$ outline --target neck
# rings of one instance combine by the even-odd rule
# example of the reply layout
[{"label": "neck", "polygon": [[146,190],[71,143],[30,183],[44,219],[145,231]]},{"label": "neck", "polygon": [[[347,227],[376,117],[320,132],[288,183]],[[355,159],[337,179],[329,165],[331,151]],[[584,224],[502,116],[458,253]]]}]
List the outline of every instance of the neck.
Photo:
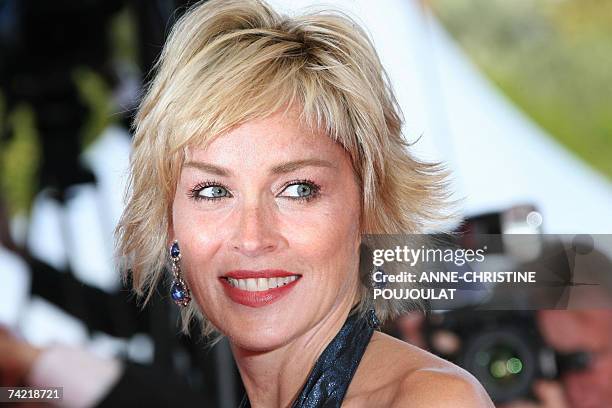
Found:
[{"label": "neck", "polygon": [[320,322],[307,332],[283,346],[267,351],[252,351],[232,344],[232,350],[252,407],[289,407],[299,393],[316,361],[326,347],[340,330],[345,322],[351,308],[351,304],[347,303],[337,307]]}]

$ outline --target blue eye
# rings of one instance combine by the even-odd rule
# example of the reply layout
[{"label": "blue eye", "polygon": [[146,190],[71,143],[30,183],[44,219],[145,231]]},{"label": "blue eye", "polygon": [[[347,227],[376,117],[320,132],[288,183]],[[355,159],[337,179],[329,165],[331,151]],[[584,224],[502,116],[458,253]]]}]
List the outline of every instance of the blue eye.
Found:
[{"label": "blue eye", "polygon": [[280,196],[287,197],[292,199],[301,200],[309,200],[316,197],[318,194],[320,187],[314,183],[309,181],[299,181],[297,182],[293,182],[286,187],[283,191],[283,194]]},{"label": "blue eye", "polygon": [[207,198],[218,198],[225,197],[229,195],[228,190],[221,186],[209,186],[202,189],[198,192],[198,196],[200,197]]},{"label": "blue eye", "polygon": [[295,184],[287,187],[284,191],[288,193],[289,196],[298,197],[304,197],[308,196],[312,194],[312,187],[306,184]]},{"label": "blue eye", "polygon": [[217,183],[204,183],[196,186],[189,191],[189,196],[196,200],[215,200],[224,198],[232,196],[227,188]]}]

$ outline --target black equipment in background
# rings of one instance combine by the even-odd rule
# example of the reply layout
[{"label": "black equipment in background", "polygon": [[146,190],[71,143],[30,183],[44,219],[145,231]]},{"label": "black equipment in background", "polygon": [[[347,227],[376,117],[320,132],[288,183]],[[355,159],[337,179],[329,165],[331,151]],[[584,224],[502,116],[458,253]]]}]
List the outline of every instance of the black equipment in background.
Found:
[{"label": "black equipment in background", "polygon": [[[430,351],[464,368],[476,377],[485,388],[495,403],[504,403],[520,399],[535,399],[531,389],[537,379],[557,379],[566,371],[585,369],[590,363],[590,356],[587,352],[559,353],[546,344],[538,327],[536,310],[473,310],[473,305],[465,305],[466,308],[427,314],[424,325],[424,336]],[[545,245],[536,238],[542,234],[541,223],[534,223],[530,217],[538,213],[534,205],[518,205],[501,212],[492,212],[473,216],[466,219],[453,236],[454,244],[464,248],[478,248],[488,244],[488,252],[501,256],[508,256],[503,237],[507,234],[532,234],[548,255],[543,256],[563,282],[571,282],[571,269],[561,245],[555,242]],[[564,286],[557,288],[549,287],[546,292],[554,299],[549,304],[561,304]]]},{"label": "black equipment in background", "polygon": [[431,351],[459,365],[474,375],[485,388],[495,403],[503,403],[519,399],[534,399],[531,388],[536,379],[557,379],[566,371],[586,369],[590,361],[590,356],[587,352],[558,353],[545,343],[539,331],[535,311],[487,311],[459,310],[427,315],[425,323],[425,338]]}]

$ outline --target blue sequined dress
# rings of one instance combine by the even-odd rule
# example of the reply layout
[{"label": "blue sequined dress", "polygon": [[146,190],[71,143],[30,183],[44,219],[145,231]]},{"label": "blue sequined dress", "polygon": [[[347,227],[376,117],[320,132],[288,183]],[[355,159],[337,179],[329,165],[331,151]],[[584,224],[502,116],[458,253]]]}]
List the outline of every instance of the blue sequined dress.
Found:
[{"label": "blue sequined dress", "polygon": [[[379,322],[373,310],[369,310],[365,316],[360,316],[353,308],[344,325],[318,358],[299,395],[293,403],[291,408],[337,408],[341,407],[343,399],[375,329],[379,327]],[[250,403],[246,394],[238,408],[250,408]]]}]

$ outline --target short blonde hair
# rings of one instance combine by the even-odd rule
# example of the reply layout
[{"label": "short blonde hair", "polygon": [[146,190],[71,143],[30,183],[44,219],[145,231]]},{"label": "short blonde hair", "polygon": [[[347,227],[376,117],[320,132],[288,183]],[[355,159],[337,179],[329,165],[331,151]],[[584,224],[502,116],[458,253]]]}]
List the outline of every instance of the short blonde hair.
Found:
[{"label": "short blonde hair", "polygon": [[[168,229],[175,189],[188,146],[205,145],[231,128],[250,120],[263,117],[291,106],[300,106],[302,123],[325,131],[334,140],[342,145],[349,154],[362,191],[361,224],[363,234],[421,233],[430,220],[437,220],[447,198],[444,169],[438,164],[429,164],[418,161],[407,151],[408,144],[401,135],[402,116],[384,69],[368,36],[350,17],[336,11],[321,11],[295,17],[280,15],[262,0],[212,0],[192,6],[174,26],[156,66],[156,75],[148,87],[135,118],[133,147],[127,204],[117,229],[118,254],[137,294],[149,298],[168,263]],[[359,310],[364,312],[373,306],[382,321],[407,311],[407,305],[391,300],[372,300],[369,274],[362,272]],[[203,320],[203,332],[206,336],[215,330],[192,303],[183,312],[183,329],[186,330],[194,313]]]}]

